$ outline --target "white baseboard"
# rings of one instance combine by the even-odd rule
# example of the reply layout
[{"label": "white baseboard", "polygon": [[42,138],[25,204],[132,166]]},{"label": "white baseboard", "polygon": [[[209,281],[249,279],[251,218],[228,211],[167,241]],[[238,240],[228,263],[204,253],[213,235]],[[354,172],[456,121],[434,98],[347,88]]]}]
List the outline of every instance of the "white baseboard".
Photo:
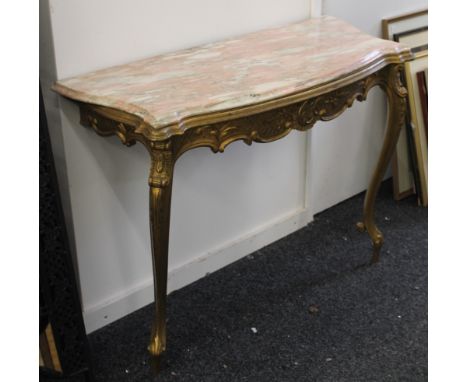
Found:
[{"label": "white baseboard", "polygon": [[[177,290],[257,250],[303,227],[313,220],[310,210],[303,208],[259,227],[254,231],[228,243],[223,246],[208,253],[204,253],[190,262],[169,271],[168,278],[168,293]],[[121,318],[154,301],[153,290],[153,280],[149,279],[134,287],[100,304],[94,306],[84,311],[84,320],[87,333],[90,333],[112,322]]]}]

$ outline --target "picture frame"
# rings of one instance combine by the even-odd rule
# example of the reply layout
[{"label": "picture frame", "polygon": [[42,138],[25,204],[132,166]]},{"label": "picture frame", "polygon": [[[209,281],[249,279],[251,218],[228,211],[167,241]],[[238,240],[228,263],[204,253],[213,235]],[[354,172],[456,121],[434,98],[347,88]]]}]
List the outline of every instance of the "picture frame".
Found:
[{"label": "picture frame", "polygon": [[424,122],[424,127],[427,139],[429,138],[428,135],[428,102],[427,79],[427,69],[420,71],[416,73],[417,81],[419,92],[420,102],[422,110]]},{"label": "picture frame", "polygon": [[[395,200],[400,200],[416,193],[421,203],[423,198],[423,189],[427,183],[421,180],[420,169],[418,165],[418,159],[421,159],[421,150],[416,148],[417,143],[415,134],[412,114],[410,110],[407,122],[400,135],[392,162],[391,167],[393,179],[393,194]],[[382,34],[383,38],[402,43],[410,46],[416,58],[427,56],[428,48],[428,9],[424,9],[387,18],[382,20]],[[416,81],[416,91],[419,91],[418,87]],[[421,138],[417,141],[421,144]],[[410,104],[408,104],[408,109],[410,109]]]},{"label": "picture frame", "polygon": [[425,54],[421,54],[414,60],[405,63],[405,81],[408,92],[409,115],[411,119],[411,123],[414,140],[414,144],[417,164],[417,171],[421,188],[419,196],[421,205],[428,206],[428,138],[425,127],[425,121],[423,103],[419,89],[418,82],[418,73],[427,71],[428,65],[428,54],[426,50]]},{"label": "picture frame", "polygon": [[394,33],[394,40],[396,41],[410,46],[413,53],[423,52],[428,50],[428,26],[426,26],[399,33]]},{"label": "picture frame", "polygon": [[396,34],[428,26],[428,8],[388,18],[384,18],[382,21],[382,35],[384,39],[391,40],[395,41],[394,36]]}]

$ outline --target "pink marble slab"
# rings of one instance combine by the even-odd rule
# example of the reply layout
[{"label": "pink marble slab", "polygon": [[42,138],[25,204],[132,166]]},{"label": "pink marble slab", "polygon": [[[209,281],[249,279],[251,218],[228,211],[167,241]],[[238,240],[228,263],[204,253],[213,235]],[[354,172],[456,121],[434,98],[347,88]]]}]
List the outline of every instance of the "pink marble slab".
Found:
[{"label": "pink marble slab", "polygon": [[207,113],[240,107],[273,99],[312,88],[320,84],[332,81],[389,55],[398,55],[409,49],[394,42],[378,39],[363,33],[354,27],[334,17],[324,16],[282,27],[248,34],[241,37],[168,54],[161,55],[59,81],[54,85],[54,90],[66,97],[85,102],[116,108],[139,116],[156,130],[169,125],[183,124],[184,118]]}]

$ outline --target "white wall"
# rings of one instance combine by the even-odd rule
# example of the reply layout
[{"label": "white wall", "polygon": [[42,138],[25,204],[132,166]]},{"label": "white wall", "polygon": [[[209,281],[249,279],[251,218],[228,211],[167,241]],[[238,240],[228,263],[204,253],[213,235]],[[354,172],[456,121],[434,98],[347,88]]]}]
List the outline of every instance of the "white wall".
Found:
[{"label": "white wall", "polygon": [[[311,219],[311,212],[319,211],[365,189],[383,132],[384,104],[382,97],[370,96],[369,106],[360,105],[352,109],[338,121],[316,126],[312,134],[312,151],[306,150],[307,134],[294,133],[279,142],[249,147],[237,141],[221,155],[213,155],[208,149],[198,149],[187,153],[176,163],[173,196],[169,264],[169,290],[177,289],[301,227]],[[141,146],[126,148],[115,138],[104,139],[79,125],[77,107],[67,100],[59,100],[49,93],[46,106],[50,115],[60,116],[50,119],[51,129],[58,136],[54,140],[61,164],[61,183],[68,193],[73,221],[71,232],[75,239],[86,327],[91,331],[152,301],[152,280],[149,241],[147,188],[148,156]],[[41,76],[47,89],[54,77],[63,78],[96,69],[269,27],[282,25],[307,18],[311,9],[309,0],[223,0],[173,1],[153,0],[49,0],[51,30],[47,27],[46,16],[41,16],[41,46],[47,54],[41,61]],[[369,25],[378,25],[384,14],[376,4],[391,13],[399,13],[400,7],[392,2],[393,12],[384,1],[368,0],[367,17],[357,17],[364,7],[351,7],[344,16],[362,29],[379,34],[378,30],[369,30]],[[324,1],[323,12],[340,16],[343,5],[356,2]],[[41,2],[42,14],[48,14],[47,2]],[[405,7],[410,9],[415,1],[405,1]],[[309,199],[310,209],[304,208]]]}]

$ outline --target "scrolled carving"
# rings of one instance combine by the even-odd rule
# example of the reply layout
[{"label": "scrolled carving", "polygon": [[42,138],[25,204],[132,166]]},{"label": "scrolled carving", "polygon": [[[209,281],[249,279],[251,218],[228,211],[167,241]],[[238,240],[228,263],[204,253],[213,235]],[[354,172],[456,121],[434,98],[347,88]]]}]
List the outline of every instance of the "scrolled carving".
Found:
[{"label": "scrolled carving", "polygon": [[341,115],[346,109],[351,107],[356,99],[359,101],[365,100],[370,89],[376,85],[381,81],[381,77],[378,72],[363,79],[344,87],[317,97],[305,101],[299,110],[298,121],[300,126],[304,127],[304,130],[313,126],[318,121],[329,121]]},{"label": "scrolled carving", "polygon": [[356,99],[360,101],[365,100],[370,89],[377,85],[386,86],[386,72],[382,70],[354,83],[313,98],[250,116],[239,118],[226,122],[212,124],[190,129],[182,135],[172,137],[174,157],[178,158],[184,152],[197,147],[210,147],[213,152],[222,152],[232,142],[241,140],[250,145],[253,142],[269,142],[282,138],[292,130],[304,131],[310,129],[318,120],[327,121],[337,117],[353,104]]},{"label": "scrolled carving", "polygon": [[238,140],[242,140],[249,145],[253,142],[270,142],[281,138],[289,133],[296,123],[296,118],[298,105],[294,104],[277,110],[273,110],[250,116],[245,117],[226,122],[203,126],[191,129],[187,131],[182,135],[172,137],[173,150],[176,159],[186,151],[196,147],[209,147],[214,152],[223,152],[226,147],[231,143]]},{"label": "scrolled carving", "polygon": [[172,176],[172,171],[174,162],[171,147],[170,141],[149,141],[142,135],[136,132],[142,122],[137,118],[132,118],[124,114],[96,106],[84,105],[83,103],[80,107],[81,124],[93,128],[100,136],[109,136],[116,135],[124,145],[130,146],[134,144],[138,141],[142,142],[149,152],[151,156],[151,168],[148,182],[150,186],[155,187],[163,188],[171,184]]},{"label": "scrolled carving", "polygon": [[384,69],[388,74],[384,77],[388,80],[384,82],[388,88],[387,92],[392,92],[396,96],[400,98],[404,98],[408,96],[408,92],[402,81],[403,69],[403,65],[392,65]]},{"label": "scrolled carving", "polygon": [[80,121],[82,125],[92,127],[100,136],[108,136],[117,135],[121,142],[127,146],[133,146],[136,142],[136,138],[134,135],[135,126],[110,118],[99,113],[98,109],[84,105],[80,107],[81,120]]}]

